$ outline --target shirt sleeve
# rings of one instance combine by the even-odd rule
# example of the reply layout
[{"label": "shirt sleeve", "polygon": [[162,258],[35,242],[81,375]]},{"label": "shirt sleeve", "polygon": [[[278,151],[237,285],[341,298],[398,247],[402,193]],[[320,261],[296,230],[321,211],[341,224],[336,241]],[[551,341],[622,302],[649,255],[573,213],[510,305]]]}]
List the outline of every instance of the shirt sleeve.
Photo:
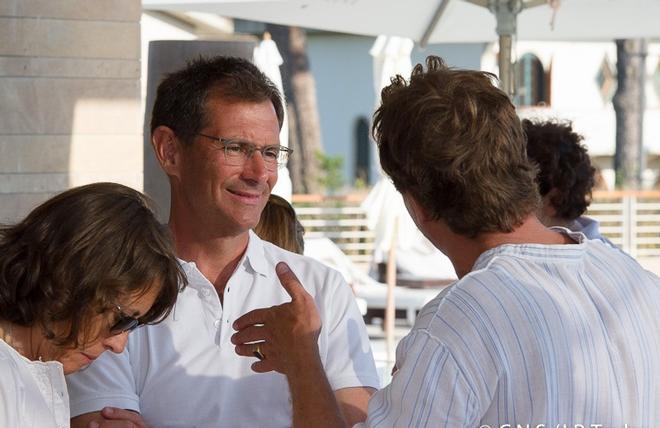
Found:
[{"label": "shirt sleeve", "polygon": [[363,427],[471,427],[476,425],[478,417],[475,410],[476,398],[460,367],[447,348],[425,330],[414,330],[401,341],[397,349],[397,371],[394,375],[391,384],[376,393],[369,402],[368,417],[364,424],[357,425]]},{"label": "shirt sleeve", "polygon": [[325,348],[324,365],[329,382],[334,391],[344,388],[355,387],[366,387],[379,388],[380,384],[374,361],[366,328],[350,286],[346,283],[338,272],[330,270],[326,279],[326,290],[321,299],[317,304],[322,310],[322,321],[323,325],[320,339],[322,349]]},{"label": "shirt sleeve", "polygon": [[9,359],[0,354],[0,427],[18,427],[25,426],[20,423],[26,423],[26,420],[21,421],[22,417],[27,418],[32,416],[25,414],[25,392],[20,379],[20,374],[15,364]]},{"label": "shirt sleeve", "polygon": [[[140,412],[139,399],[136,389],[136,383],[134,378],[129,356],[130,336],[129,337],[129,344],[121,354],[115,354],[111,352],[105,352],[87,368],[67,376],[66,378],[70,401],[70,413],[72,418],[86,413],[100,411],[103,407],[110,406]],[[133,332],[131,336],[137,333]]]}]

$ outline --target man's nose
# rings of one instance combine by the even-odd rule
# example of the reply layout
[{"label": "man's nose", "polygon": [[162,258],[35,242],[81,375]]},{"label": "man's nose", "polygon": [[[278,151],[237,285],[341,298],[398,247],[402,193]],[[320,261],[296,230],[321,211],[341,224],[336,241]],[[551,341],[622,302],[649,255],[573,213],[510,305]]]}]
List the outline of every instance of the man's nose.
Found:
[{"label": "man's nose", "polygon": [[262,154],[259,150],[255,150],[247,160],[246,158],[245,164],[243,170],[243,176],[246,178],[261,182],[266,180],[268,176],[269,172],[269,165],[266,163]]}]

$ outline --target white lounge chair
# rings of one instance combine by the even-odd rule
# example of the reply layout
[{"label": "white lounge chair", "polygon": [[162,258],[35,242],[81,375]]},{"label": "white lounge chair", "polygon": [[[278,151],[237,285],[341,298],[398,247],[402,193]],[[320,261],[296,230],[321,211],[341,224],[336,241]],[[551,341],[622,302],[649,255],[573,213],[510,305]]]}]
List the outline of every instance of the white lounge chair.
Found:
[{"label": "white lounge chair", "polygon": [[392,245],[392,241],[396,236],[396,263],[397,275],[400,281],[404,277],[412,281],[451,282],[457,279],[456,273],[450,260],[434,246],[419,230],[410,216],[406,208],[401,195],[388,178],[381,178],[366,197],[361,206],[367,216],[367,226],[375,235],[373,262],[373,269],[377,269],[378,265],[387,262],[388,254]]},{"label": "white lounge chair", "polygon": [[[384,310],[386,306],[387,285],[373,279],[361,270],[328,238],[311,238],[305,240],[305,255],[314,258],[339,271],[352,287],[357,298],[365,301],[368,310]],[[429,289],[419,289],[397,286],[394,291],[395,310],[405,312],[406,322],[412,326],[419,311],[425,304],[438,294],[441,290],[437,288]]]}]

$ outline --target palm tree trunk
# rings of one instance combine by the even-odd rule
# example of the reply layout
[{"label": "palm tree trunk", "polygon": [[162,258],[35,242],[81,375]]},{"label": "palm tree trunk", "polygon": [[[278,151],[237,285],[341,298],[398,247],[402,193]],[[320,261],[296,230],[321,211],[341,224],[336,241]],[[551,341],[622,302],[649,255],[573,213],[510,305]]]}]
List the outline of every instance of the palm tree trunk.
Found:
[{"label": "palm tree trunk", "polygon": [[320,164],[317,154],[323,151],[321,140],[321,134],[314,78],[309,67],[309,61],[306,51],[306,38],[304,30],[299,28],[268,24],[266,29],[277,44],[284,61],[282,68],[282,76],[289,123],[289,146],[295,151],[288,164],[291,176],[293,193],[317,193],[320,189]]},{"label": "palm tree trunk", "polygon": [[645,63],[647,52],[647,41],[643,39],[628,39],[624,40],[616,40],[617,52],[617,76],[618,86],[613,99],[613,104],[616,116],[616,146],[614,164],[616,175],[616,187],[626,189],[640,189],[644,162],[643,143],[643,122],[645,106],[645,98],[644,93],[646,72],[645,71]]}]

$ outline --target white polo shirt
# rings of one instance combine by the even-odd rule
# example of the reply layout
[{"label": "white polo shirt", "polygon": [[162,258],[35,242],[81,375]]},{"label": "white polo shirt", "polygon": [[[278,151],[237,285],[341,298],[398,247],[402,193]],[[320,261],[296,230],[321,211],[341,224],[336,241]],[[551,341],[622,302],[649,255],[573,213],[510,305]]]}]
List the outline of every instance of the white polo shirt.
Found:
[{"label": "white polo shirt", "polygon": [[351,290],[339,273],[309,258],[288,252],[262,240],[250,231],[249,245],[244,256],[225,288],[223,307],[213,286],[192,263],[182,262],[190,284],[179,296],[173,313],[161,324],[142,328],[130,334],[126,351],[120,355],[106,353],[87,369],[67,378],[71,400],[71,412],[74,416],[112,406],[139,411],[149,427],[280,427],[291,426],[292,412],[288,384],[285,377],[278,373],[257,374],[250,367],[257,359],[238,356],[229,340],[234,331],[232,324],[237,318],[251,310],[291,301],[275,274],[275,265],[281,261],[287,262],[317,303],[323,324],[319,340],[321,357],[333,390],[362,386],[378,388],[379,383],[365,327]]},{"label": "white polo shirt", "polygon": [[0,339],[0,427],[25,428],[69,428],[69,405],[62,364],[56,361],[43,362],[39,361],[31,361],[21,355],[4,341]]}]

